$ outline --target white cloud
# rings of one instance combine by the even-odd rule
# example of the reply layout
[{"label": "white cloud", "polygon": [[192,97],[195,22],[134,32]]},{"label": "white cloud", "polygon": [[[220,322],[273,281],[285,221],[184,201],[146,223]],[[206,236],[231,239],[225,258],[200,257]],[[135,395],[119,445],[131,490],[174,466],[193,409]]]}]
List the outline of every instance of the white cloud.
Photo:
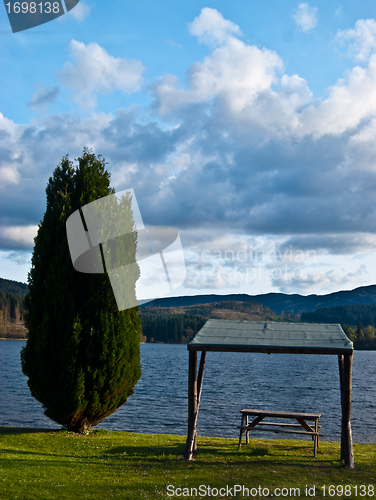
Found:
[{"label": "white cloud", "polygon": [[210,45],[213,44],[221,44],[227,41],[233,35],[241,35],[240,28],[232,22],[223,18],[222,14],[215,9],[204,7],[201,12],[200,15],[195,18],[193,22],[188,24],[188,29],[190,33],[198,38],[200,42]]},{"label": "white cloud", "polygon": [[329,95],[327,99],[321,102],[318,106],[312,105],[303,110],[301,114],[300,121],[301,128],[299,133],[305,134],[312,134],[317,137],[327,134],[338,135],[355,128],[361,124],[365,119],[369,119],[376,116],[376,54],[371,56],[368,66],[364,68],[357,66],[347,73],[345,78],[329,88]]},{"label": "white cloud", "polygon": [[38,225],[30,225],[28,226],[0,226],[0,241],[2,246],[7,246],[19,249],[22,248],[32,248],[34,244],[33,242],[38,230]]},{"label": "white cloud", "polygon": [[19,183],[20,175],[16,167],[17,166],[7,165],[3,163],[0,168],[0,190],[1,190],[5,187],[10,184],[15,184]]},{"label": "white cloud", "polygon": [[111,93],[118,90],[125,93],[131,93],[140,89],[143,82],[142,75],[145,69],[141,62],[134,59],[120,58],[116,58],[108,53],[105,49],[96,43],[90,43],[86,46],[84,43],[72,40],[69,45],[73,63],[69,61],[65,63],[58,76],[61,83],[76,92],[74,100],[84,107],[94,107],[96,103],[95,93]]},{"label": "white cloud", "polygon": [[310,7],[308,3],[300,3],[294,15],[292,16],[295,21],[297,25],[303,32],[307,32],[313,29],[317,24],[317,7]]},{"label": "white cloud", "polygon": [[278,82],[277,73],[283,69],[283,62],[275,52],[267,49],[260,49],[255,46],[250,46],[235,38],[230,37],[223,46],[215,49],[210,56],[206,57],[203,61],[194,63],[187,72],[188,90],[179,88],[178,78],[169,74],[154,86],[154,93],[158,101],[160,112],[163,113],[187,104],[206,102],[213,98],[218,98],[230,112],[238,113],[253,101],[258,94],[270,88],[272,84]]},{"label": "white cloud", "polygon": [[339,31],[337,35],[337,39],[342,42],[349,41],[350,43],[350,52],[355,55],[356,58],[361,61],[365,61],[369,59],[370,55],[376,51],[376,21],[373,19],[368,19],[366,20],[358,20],[355,24],[354,29]]},{"label": "white cloud", "polygon": [[[376,118],[376,54],[370,55],[367,67],[357,66],[348,71],[343,78],[329,88],[329,95],[324,99],[314,99],[306,81],[298,75],[283,74],[283,62],[276,52],[247,44],[232,35],[238,31],[234,28],[225,32],[226,20],[215,11],[216,15],[210,18],[210,33],[216,33],[217,22],[219,32],[227,35],[215,35],[223,44],[214,48],[209,56],[191,65],[187,72],[187,88],[183,88],[176,75],[167,75],[152,86],[156,106],[162,114],[173,111],[179,114],[186,106],[201,104],[217,115],[217,119],[229,121],[246,138],[250,129],[262,131],[265,139],[288,137],[303,138],[308,136],[321,137],[328,135],[337,136],[365,125],[365,121]],[[198,36],[208,32],[198,23],[195,30],[190,31]],[[367,24],[369,33],[376,26],[375,22]],[[358,27],[364,25],[357,23],[355,33],[365,33]],[[368,48],[372,45],[368,36]]]},{"label": "white cloud", "polygon": [[[223,119],[230,120],[237,128],[245,131],[251,127],[257,127],[273,135],[285,135],[302,128],[299,120],[301,110],[312,103],[312,94],[305,80],[297,75],[289,76],[283,73],[283,62],[276,52],[244,43],[233,35],[241,32],[239,28],[222,17],[218,12],[211,9],[204,9],[190,26],[190,32],[199,37],[205,36],[204,42],[210,44],[212,40],[222,41],[221,45],[213,49],[211,54],[200,61],[195,62],[187,71],[187,89],[183,88],[175,75],[166,75],[151,87],[156,99],[156,105],[162,114],[194,104],[209,105],[213,103]],[[274,90],[273,85],[279,85],[280,89]]]},{"label": "white cloud", "polygon": [[87,5],[83,0],[79,0],[81,1],[72,9],[67,13],[67,18],[71,17],[76,21],[80,22],[84,20],[89,14],[91,10],[91,6]]}]

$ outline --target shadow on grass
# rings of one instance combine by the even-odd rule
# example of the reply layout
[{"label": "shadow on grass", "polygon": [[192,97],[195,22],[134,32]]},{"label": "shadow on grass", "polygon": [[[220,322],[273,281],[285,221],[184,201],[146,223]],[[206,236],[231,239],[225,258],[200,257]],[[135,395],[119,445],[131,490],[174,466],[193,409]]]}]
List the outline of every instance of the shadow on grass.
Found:
[{"label": "shadow on grass", "polygon": [[59,432],[63,429],[50,428],[52,429],[44,428],[24,428],[18,427],[4,426],[0,426],[0,435],[15,435],[20,434],[41,433],[54,433]]},{"label": "shadow on grass", "polygon": [[279,445],[272,440],[264,446],[260,445],[244,447],[238,451],[236,445],[221,444],[199,443],[198,453],[192,462],[183,460],[185,443],[176,443],[160,446],[142,446],[135,444],[111,448],[105,453],[113,457],[123,458],[125,456],[127,460],[142,460],[144,464],[155,465],[161,462],[178,460],[184,463],[189,467],[194,467],[206,465],[211,466],[225,463],[232,466],[236,465],[253,464],[260,466],[269,466],[273,464],[283,466],[292,466],[304,469],[324,466],[343,467],[338,453],[330,451],[319,452],[317,458],[313,457],[312,447],[303,447],[301,442],[296,445]]},{"label": "shadow on grass", "polygon": [[[7,427],[2,426],[0,430],[0,435],[6,436],[28,434],[41,434],[60,435],[64,434],[75,439],[83,437],[95,440],[104,437],[110,437],[113,444],[118,445],[99,451],[84,445],[72,452],[65,447],[61,454],[58,447],[55,452],[44,453],[41,449],[33,451],[3,449],[2,451],[19,457],[23,455],[26,462],[29,456],[35,455],[50,457],[50,461],[57,459],[67,459],[77,464],[89,462],[93,464],[105,459],[114,460],[119,463],[136,464],[141,462],[154,466],[168,462],[172,463],[178,461],[187,464],[187,467],[205,465],[212,466],[216,464],[240,465],[249,464],[265,465],[278,464],[282,466],[295,466],[301,468],[310,468],[326,466],[337,468],[342,466],[339,456],[339,445],[334,448],[319,447],[317,459],[313,457],[312,443],[305,441],[293,441],[259,440],[248,445],[244,445],[238,451],[236,439],[224,441],[217,438],[198,438],[198,454],[193,461],[187,462],[183,460],[186,439],[182,436],[139,435],[128,433],[119,433],[103,430],[95,430],[89,435],[80,436],[62,429],[42,429]],[[149,441],[146,445],[145,438]]]}]

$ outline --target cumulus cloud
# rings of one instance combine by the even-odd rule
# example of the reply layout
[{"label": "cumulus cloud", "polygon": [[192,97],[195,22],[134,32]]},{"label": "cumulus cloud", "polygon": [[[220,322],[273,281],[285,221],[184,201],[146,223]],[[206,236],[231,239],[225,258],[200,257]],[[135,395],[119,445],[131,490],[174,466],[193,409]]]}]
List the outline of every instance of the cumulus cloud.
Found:
[{"label": "cumulus cloud", "polygon": [[[365,67],[356,66],[350,70],[338,81],[328,89],[328,97],[324,99],[314,99],[306,81],[298,75],[283,74],[284,66],[283,62],[276,52],[244,43],[235,36],[240,32],[232,23],[228,26],[225,19],[214,9],[204,9],[192,24],[195,29],[190,28],[191,33],[200,38],[205,34],[204,42],[209,44],[213,40],[220,40],[221,44],[213,48],[211,54],[190,66],[186,74],[186,89],[175,75],[166,75],[150,87],[155,99],[154,104],[161,114],[187,112],[187,108],[200,105],[207,109],[221,121],[228,120],[244,137],[249,137],[249,130],[260,130],[266,139],[275,138],[303,138],[307,136],[320,137],[327,135],[340,135],[356,128],[376,115],[376,54],[370,56],[368,63]],[[357,33],[362,25],[354,29]],[[212,38],[207,40],[211,32]]]},{"label": "cumulus cloud", "polygon": [[70,51],[73,62],[67,61],[58,76],[60,83],[75,92],[74,96],[74,100],[84,107],[94,107],[96,104],[96,93],[111,93],[115,91],[120,91],[126,93],[130,93],[138,91],[141,87],[143,80],[142,75],[145,70],[145,68],[141,62],[135,59],[121,58],[117,58],[111,55],[102,47],[96,43],[90,43],[86,45],[73,39],[70,43]]},{"label": "cumulus cloud", "polygon": [[376,21],[373,19],[369,19],[365,20],[358,20],[355,24],[354,29],[349,29],[337,32],[337,38],[341,43],[349,42],[350,46],[350,52],[360,61],[364,61],[368,60],[371,54],[375,52],[376,48]]},{"label": "cumulus cloud", "polygon": [[221,44],[225,42],[234,35],[240,36],[241,34],[240,28],[229,20],[224,19],[221,13],[220,13],[215,9],[204,7],[201,12],[200,15],[195,18],[193,22],[188,24],[188,29],[191,34],[197,37],[200,42],[206,44]]},{"label": "cumulus cloud", "polygon": [[297,25],[303,32],[307,32],[311,30],[316,27],[317,23],[317,7],[312,7],[307,3],[299,3],[296,11],[292,17],[295,21]]},{"label": "cumulus cloud", "polygon": [[364,68],[357,66],[348,72],[346,76],[337,83],[329,88],[329,96],[317,106],[313,104],[302,111],[300,119],[301,127],[299,133],[310,134],[317,136],[328,134],[338,135],[355,128],[365,119],[374,117],[376,113],[376,54],[371,56],[368,66]]},{"label": "cumulus cloud", "polygon": [[255,46],[250,46],[233,37],[229,37],[224,45],[214,50],[211,55],[207,57],[201,62],[194,63],[187,72],[188,89],[179,88],[179,80],[173,75],[167,75],[153,86],[153,90],[159,109],[162,114],[188,104],[194,104],[207,102],[213,98],[218,99],[229,112],[238,114],[253,102],[259,94],[269,89],[273,84],[278,82],[277,74],[283,70],[283,63],[280,57],[273,51],[266,49],[260,49]]}]

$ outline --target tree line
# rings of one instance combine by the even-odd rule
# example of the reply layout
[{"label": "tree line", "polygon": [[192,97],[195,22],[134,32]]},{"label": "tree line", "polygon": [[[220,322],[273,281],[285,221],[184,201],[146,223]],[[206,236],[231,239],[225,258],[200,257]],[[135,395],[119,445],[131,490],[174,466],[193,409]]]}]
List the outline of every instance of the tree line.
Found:
[{"label": "tree line", "polygon": [[[181,314],[172,316],[168,315],[142,314],[141,311],[140,316],[142,328],[142,341],[150,343],[156,342],[169,343],[187,343],[200,329],[205,323],[207,319],[201,315],[193,315]],[[0,323],[23,323],[25,318],[25,296],[0,290]]]},{"label": "tree line", "polygon": [[[346,334],[354,344],[355,349],[376,349],[376,338],[375,334],[376,322],[376,305],[350,305],[348,306],[337,306],[321,308],[311,312],[303,312],[301,316],[302,322],[331,323],[340,323]],[[365,328],[363,325],[367,325]]]},{"label": "tree line", "polygon": [[25,305],[24,296],[14,293],[0,290],[0,322],[5,323],[21,323],[24,321],[25,309]]},{"label": "tree line", "polygon": [[146,337],[146,342],[179,343],[187,343],[202,327],[206,323],[207,319],[200,315],[189,315],[185,314],[181,315],[166,316],[156,315],[140,314],[143,336]]},{"label": "tree line", "polygon": [[342,327],[346,334],[349,338],[354,344],[354,348],[360,350],[376,350],[376,342],[375,329],[371,325],[363,326],[362,322],[359,321],[356,328],[347,325],[343,322]]}]

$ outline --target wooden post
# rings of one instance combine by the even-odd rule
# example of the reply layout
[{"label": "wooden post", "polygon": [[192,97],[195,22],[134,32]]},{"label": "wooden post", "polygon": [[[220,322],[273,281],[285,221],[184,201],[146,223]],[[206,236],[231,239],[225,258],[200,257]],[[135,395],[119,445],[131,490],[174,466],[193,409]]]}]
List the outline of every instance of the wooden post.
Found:
[{"label": "wooden post", "polygon": [[197,455],[197,422],[200,402],[201,396],[203,379],[205,367],[206,354],[206,350],[201,352],[199,369],[197,383],[197,404],[195,420],[195,430],[193,448],[193,455]]},{"label": "wooden post", "polygon": [[[343,415],[343,382],[344,360],[344,356],[342,355],[338,355],[339,374],[340,386],[340,394],[341,408],[341,412]],[[341,417],[341,444],[340,459],[344,461],[344,439],[343,434],[342,415]]]},{"label": "wooden post", "polygon": [[342,409],[341,432],[341,459],[343,459],[347,468],[354,469],[354,458],[351,427],[351,403],[352,381],[352,369],[353,355],[347,355],[339,356],[340,377],[341,389],[341,403]]},{"label": "wooden post", "polygon": [[188,429],[187,438],[184,456],[185,460],[191,460],[193,452],[195,437],[195,423],[197,420],[197,357],[197,351],[189,351],[189,358],[188,381]]},{"label": "wooden post", "polygon": [[344,461],[347,468],[354,469],[354,459],[352,438],[351,425],[351,405],[352,383],[352,372],[353,354],[350,355],[345,355],[344,358],[343,383],[343,394],[342,417],[342,422],[344,449]]},{"label": "wooden post", "polygon": [[184,457],[187,460],[191,460],[197,453],[197,423],[198,413],[202,389],[202,385],[205,366],[206,351],[202,351],[200,359],[200,363],[198,377],[197,374],[197,351],[189,351],[189,369],[188,392],[188,432]]}]

